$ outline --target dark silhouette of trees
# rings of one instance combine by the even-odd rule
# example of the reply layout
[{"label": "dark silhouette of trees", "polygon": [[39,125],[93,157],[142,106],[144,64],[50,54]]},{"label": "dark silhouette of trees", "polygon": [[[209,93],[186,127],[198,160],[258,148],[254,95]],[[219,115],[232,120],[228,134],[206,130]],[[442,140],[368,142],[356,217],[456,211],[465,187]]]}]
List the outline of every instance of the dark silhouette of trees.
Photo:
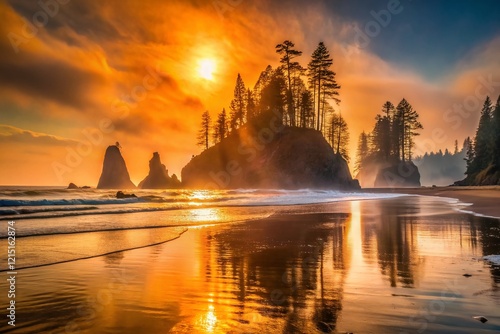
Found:
[{"label": "dark silhouette of trees", "polygon": [[269,64],[264,71],[262,71],[254,87],[253,92],[253,96],[257,109],[261,109],[260,106],[260,102],[262,94],[262,90],[268,85],[273,75],[273,70],[272,68]]},{"label": "dark silhouette of trees", "polygon": [[246,117],[248,121],[252,120],[256,116],[257,112],[257,107],[255,101],[254,96],[251,90],[249,89],[248,88],[246,95]]},{"label": "dark silhouette of trees", "polygon": [[333,149],[336,154],[340,154],[346,161],[349,161],[348,147],[349,143],[349,133],[347,124],[343,118],[341,114],[338,115],[334,113],[331,117],[328,132],[328,139]]},{"label": "dark silhouette of trees", "polygon": [[355,163],[354,170],[355,173],[359,172],[361,168],[366,162],[370,152],[369,145],[369,136],[364,130],[360,135],[358,140],[358,144]]},{"label": "dark silhouette of trees", "polygon": [[499,169],[500,171],[500,94],[497,100],[496,105],[493,114],[493,119],[492,123],[493,131],[492,129],[493,139],[493,163],[498,171]]},{"label": "dark silhouette of trees", "polygon": [[201,127],[199,131],[197,139],[199,139],[198,140],[197,144],[207,149],[209,148],[209,143],[211,124],[211,119],[210,115],[208,111],[205,111],[202,115]]},{"label": "dark silhouette of trees", "polygon": [[276,47],[276,52],[282,56],[280,60],[286,74],[287,78],[287,106],[288,116],[290,120],[290,125],[295,127],[296,123],[296,113],[294,101],[294,93],[292,83],[292,77],[294,77],[296,73],[302,71],[302,67],[297,61],[293,61],[293,59],[302,55],[302,51],[295,50],[294,47],[295,47],[294,43],[286,39],[282,44],[278,44]]},{"label": "dark silhouette of trees", "polygon": [[335,79],[336,73],[330,69],[333,63],[333,61],[328,50],[322,41],[321,41],[315,51],[313,52],[311,60],[308,65],[308,75],[310,84],[312,84],[314,93],[314,98],[317,106],[316,111],[316,130],[321,130],[321,126],[324,119],[325,104],[327,99],[333,99],[337,104],[341,101],[336,97],[339,95],[338,90],[340,88]]},{"label": "dark silhouette of trees", "polygon": [[314,126],[314,113],[313,98],[312,93],[308,90],[304,90],[301,95],[299,108],[300,122],[300,127],[305,128]]},{"label": "dark silhouette of trees", "polygon": [[466,179],[457,183],[461,185],[477,185],[500,184],[500,95],[494,108],[490,98],[486,97],[482,108],[478,126],[474,140],[470,140],[468,153],[466,158],[467,164]]},{"label": "dark silhouette of trees", "polygon": [[213,129],[213,140],[214,144],[221,142],[227,135],[229,131],[228,124],[227,116],[225,108],[224,107],[220,113],[219,113]]},{"label": "dark silhouette of trees", "polygon": [[270,112],[274,111],[283,116],[284,114],[286,102],[286,86],[285,77],[282,68],[277,68],[273,73],[270,79],[268,84],[262,89],[260,100],[260,104],[261,112]]},{"label": "dark silhouette of trees", "polygon": [[363,132],[359,139],[358,146],[358,150],[355,170],[359,172],[364,166],[372,164],[385,166],[392,165],[401,162],[411,162],[413,157],[414,137],[419,135],[419,130],[423,128],[421,124],[418,120],[419,116],[406,99],[402,99],[396,108],[389,100],[383,104],[381,114],[377,114],[375,118],[376,121],[372,132],[367,134]]},{"label": "dark silhouette of trees", "polygon": [[473,143],[470,137],[467,137],[464,142],[464,149],[466,153],[465,157],[467,170],[470,170],[472,167],[472,163],[474,159],[474,154],[475,156],[474,150]]},{"label": "dark silhouette of trees", "polygon": [[478,127],[476,133],[474,145],[475,155],[473,166],[474,169],[479,170],[485,169],[491,161],[493,145],[491,140],[492,134],[492,119],[493,107],[491,101],[489,97],[487,97],[483,105],[480,118]]},{"label": "dark silhouette of trees", "polygon": [[238,74],[234,91],[234,97],[230,104],[231,115],[231,119],[230,124],[232,130],[236,129],[243,125],[245,121],[246,111],[246,98],[247,100],[246,94],[247,92],[243,81],[240,74]]},{"label": "dark silhouette of trees", "polygon": [[400,144],[399,143],[400,156],[399,158],[403,161],[412,161],[412,150],[414,146],[414,137],[419,135],[418,130],[422,129],[423,127],[419,121],[418,122],[419,115],[407,101],[404,97],[403,99],[398,105],[396,109],[396,113],[395,118],[396,128],[398,132]]}]

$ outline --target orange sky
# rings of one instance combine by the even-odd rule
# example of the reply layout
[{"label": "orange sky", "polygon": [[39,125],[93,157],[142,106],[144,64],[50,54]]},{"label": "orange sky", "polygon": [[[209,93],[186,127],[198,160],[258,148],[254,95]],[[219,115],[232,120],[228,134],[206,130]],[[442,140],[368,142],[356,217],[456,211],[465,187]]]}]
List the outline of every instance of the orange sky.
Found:
[{"label": "orange sky", "polygon": [[[323,4],[281,7],[265,1],[148,1],[147,5],[129,0],[118,3],[109,1],[61,2],[51,16],[35,16],[41,10],[35,2],[17,10],[0,0],[0,35],[8,37],[0,39],[0,86],[0,185],[66,185],[70,182],[93,186],[97,185],[105,148],[119,140],[133,182],[137,183],[147,175],[149,158],[157,150],[170,172],[179,175],[181,169],[200,148],[196,146],[196,134],[202,112],[208,109],[214,117],[224,106],[228,110],[237,73],[241,73],[246,85],[253,87],[260,72],[269,64],[276,66],[279,61],[273,46],[288,38],[305,54],[298,60],[305,66],[318,41],[323,40],[332,54],[342,102],[336,109],[341,110],[349,125],[351,136],[351,156],[353,161],[358,134],[363,130],[370,131],[383,103],[388,99],[396,105],[404,96],[420,114],[425,129],[418,140],[432,150],[451,148],[455,139],[461,141],[474,133],[478,117],[478,109],[465,118],[445,113],[455,105],[473,101],[481,80],[499,82],[500,78],[487,76],[499,73],[500,37],[493,38],[466,52],[447,74],[430,80],[413,67],[395,64],[358,45],[348,37],[355,22],[327,15]],[[197,67],[201,59],[212,59],[216,66],[212,81],[201,78]],[[28,27],[26,18],[46,20],[35,32]],[[495,84],[489,93],[496,101],[500,84]],[[489,87],[479,91],[481,96]]]}]

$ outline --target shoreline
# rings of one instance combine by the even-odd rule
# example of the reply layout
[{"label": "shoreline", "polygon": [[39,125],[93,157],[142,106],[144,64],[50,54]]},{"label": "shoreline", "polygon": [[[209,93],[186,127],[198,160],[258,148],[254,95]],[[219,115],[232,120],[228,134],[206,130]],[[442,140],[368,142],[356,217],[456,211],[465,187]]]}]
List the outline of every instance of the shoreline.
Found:
[{"label": "shoreline", "polygon": [[446,186],[444,187],[431,187],[409,188],[363,188],[362,191],[367,191],[375,193],[397,193],[413,195],[442,197],[457,199],[460,203],[471,204],[464,208],[463,212],[471,213],[498,219],[500,219],[500,186]]}]

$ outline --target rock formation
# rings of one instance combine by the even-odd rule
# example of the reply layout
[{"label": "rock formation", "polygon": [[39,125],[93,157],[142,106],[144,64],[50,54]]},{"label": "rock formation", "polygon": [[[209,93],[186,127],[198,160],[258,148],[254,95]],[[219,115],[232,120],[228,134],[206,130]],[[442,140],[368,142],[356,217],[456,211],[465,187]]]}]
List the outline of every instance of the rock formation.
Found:
[{"label": "rock formation", "polygon": [[335,154],[320,132],[310,129],[294,128],[288,127],[278,128],[272,123],[267,127],[247,125],[234,132],[221,142],[195,157],[183,168],[181,173],[183,185],[192,188],[222,189],[241,188],[275,188],[288,189],[311,188],[322,188],[359,189],[358,181],[352,179],[347,163],[340,155]]},{"label": "rock formation", "polygon": [[119,199],[138,198],[137,197],[136,195],[132,193],[133,194],[127,194],[121,191],[118,191],[116,194],[116,198]]},{"label": "rock formation", "polygon": [[79,189],[91,189],[91,187],[89,186],[84,186],[80,187],[75,184],[71,182],[66,189],[72,190]]},{"label": "rock formation", "polygon": [[391,188],[417,187],[421,187],[420,179],[420,174],[418,169],[416,165],[412,162],[401,162],[396,163],[392,164],[379,169],[375,179],[374,187]]},{"label": "rock formation", "polygon": [[104,159],[102,171],[97,188],[100,189],[128,189],[135,188],[135,186],[130,179],[126,164],[121,154],[120,149],[117,145],[112,145],[107,148]]},{"label": "rock formation", "polygon": [[139,183],[139,188],[146,189],[156,189],[177,188],[181,185],[175,174],[171,178],[168,174],[168,171],[162,163],[158,152],[154,152],[152,158],[149,162],[149,173],[144,180]]}]

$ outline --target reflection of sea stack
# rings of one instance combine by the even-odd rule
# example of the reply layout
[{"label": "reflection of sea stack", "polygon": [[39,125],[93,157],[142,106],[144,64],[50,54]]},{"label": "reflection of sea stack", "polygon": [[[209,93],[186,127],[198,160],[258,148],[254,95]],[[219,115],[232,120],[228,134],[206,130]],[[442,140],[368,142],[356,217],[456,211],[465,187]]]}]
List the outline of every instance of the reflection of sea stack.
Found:
[{"label": "reflection of sea stack", "polygon": [[174,174],[171,179],[168,174],[168,171],[165,166],[161,162],[160,156],[158,152],[154,152],[152,158],[149,162],[149,173],[145,179],[141,183],[140,181],[139,187],[143,189],[156,189],[175,188],[179,187],[180,183]]},{"label": "reflection of sea stack", "polygon": [[112,145],[107,148],[105,155],[102,172],[99,181],[97,188],[100,189],[126,189],[135,188],[135,186],[130,179],[126,164],[117,145]]}]

